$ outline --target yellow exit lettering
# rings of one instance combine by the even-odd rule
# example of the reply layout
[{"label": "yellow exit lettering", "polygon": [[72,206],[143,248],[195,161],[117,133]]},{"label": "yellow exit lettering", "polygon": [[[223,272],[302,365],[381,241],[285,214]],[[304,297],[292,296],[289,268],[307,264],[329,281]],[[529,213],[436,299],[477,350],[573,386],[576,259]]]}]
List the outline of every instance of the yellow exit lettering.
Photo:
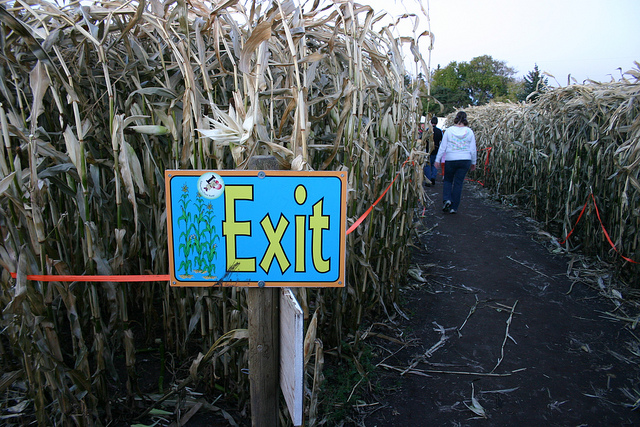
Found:
[{"label": "yellow exit lettering", "polygon": [[[241,236],[252,236],[251,221],[238,221],[236,217],[236,201],[240,200],[253,201],[253,185],[228,185],[225,189],[225,219],[222,223],[222,231],[226,241],[226,247],[227,270],[237,272],[256,272],[256,258],[238,258],[236,237]],[[260,268],[268,274],[275,260],[278,264],[283,275],[292,265],[282,245],[282,240],[290,222],[282,213],[275,227],[268,213],[260,222],[260,227],[267,239],[268,245],[259,264]],[[323,241],[323,231],[328,230],[330,226],[329,216],[323,213],[323,199],[319,199],[312,207],[312,213],[308,218],[308,228],[311,232],[311,252],[313,268],[320,273],[330,272],[330,258],[325,260],[322,253]],[[294,256],[295,272],[306,272],[306,237],[307,215],[295,215],[295,247]],[[302,184],[295,189],[294,197],[299,206],[306,202],[307,196],[306,190]]]}]

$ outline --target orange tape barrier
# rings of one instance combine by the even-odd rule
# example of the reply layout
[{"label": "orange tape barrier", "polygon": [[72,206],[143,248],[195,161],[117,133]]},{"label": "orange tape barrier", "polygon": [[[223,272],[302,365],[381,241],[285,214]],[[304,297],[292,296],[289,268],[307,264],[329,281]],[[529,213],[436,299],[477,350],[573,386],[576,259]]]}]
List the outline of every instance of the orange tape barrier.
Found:
[{"label": "orange tape barrier", "polygon": [[[489,159],[491,151],[493,147],[489,147],[485,148],[478,151],[487,151],[487,155],[484,164],[484,170],[485,174],[486,174],[489,162]],[[481,181],[477,180],[473,180],[468,178],[466,180],[471,182],[475,182],[483,186],[486,185]]]},{"label": "orange tape barrier", "polygon": [[[84,282],[143,282],[170,281],[170,275],[27,275],[27,280],[40,281],[48,281],[71,282],[77,281]],[[15,279],[17,278],[17,273],[10,273],[11,277]]]},{"label": "orange tape barrier", "polygon": [[[170,275],[27,275],[27,280],[40,281],[44,281],[73,282],[77,281],[82,282],[145,282],[170,281]],[[399,176],[400,172],[399,170],[394,179],[375,202],[371,206],[346,232],[347,236],[360,225],[373,209],[389,190]],[[11,272],[10,274],[12,278],[16,279],[18,274]],[[407,159],[401,166],[402,169],[411,159]]]},{"label": "orange tape barrier", "polygon": [[596,201],[595,196],[591,193],[590,193],[583,207],[577,220],[572,229],[567,235],[565,239],[559,242],[561,245],[565,243],[572,234],[583,215],[585,211],[588,204],[590,198],[593,202],[598,220],[600,224],[604,234],[609,244],[624,260],[634,264],[640,264],[640,263],[633,260],[625,256],[617,249],[605,227],[601,219],[600,213]]},{"label": "orange tape barrier", "polygon": [[484,167],[485,173],[488,167],[489,159],[491,151],[493,147],[492,148],[491,146],[481,150],[479,151],[483,151],[486,150],[487,152],[487,156],[485,160],[485,162]]},{"label": "orange tape barrier", "polygon": [[562,245],[566,243],[566,242],[573,233],[575,229],[580,221],[585,211],[589,201],[588,197],[580,213],[576,222],[571,230],[567,235],[562,241],[559,241],[559,244]]},{"label": "orange tape barrier", "polygon": [[[348,235],[352,232],[363,222],[373,209],[384,196],[396,181],[401,171],[398,171],[394,179],[379,197],[355,223],[346,231],[346,235]],[[401,169],[411,160],[409,158],[402,164]],[[411,163],[413,164],[413,160]]]}]

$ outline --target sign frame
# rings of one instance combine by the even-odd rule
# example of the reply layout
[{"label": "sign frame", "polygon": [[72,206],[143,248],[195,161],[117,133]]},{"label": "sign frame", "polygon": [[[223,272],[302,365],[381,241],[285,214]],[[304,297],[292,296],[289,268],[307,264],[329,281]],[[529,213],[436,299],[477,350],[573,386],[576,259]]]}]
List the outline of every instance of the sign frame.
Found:
[{"label": "sign frame", "polygon": [[[170,286],[191,287],[216,286],[277,287],[345,287],[346,243],[346,209],[347,171],[294,171],[272,170],[165,170],[165,182],[169,264]],[[339,225],[331,227],[332,242],[330,250],[339,266],[332,268],[330,275],[326,280],[318,273],[309,279],[302,273],[290,273],[285,280],[283,270],[280,279],[272,279],[269,275],[270,268],[261,272],[256,268],[253,273],[254,279],[238,278],[240,273],[228,269],[227,251],[223,257],[227,260],[223,273],[216,276],[186,279],[177,274],[176,267],[181,268],[180,258],[176,254],[180,239],[186,239],[184,231],[179,236],[175,236],[181,217],[174,211],[177,197],[184,196],[183,191],[197,191],[199,200],[207,202],[216,198],[226,199],[229,182],[240,179],[244,182],[255,182],[255,189],[267,182],[277,182],[281,179],[291,185],[297,181],[315,183],[319,178],[331,183],[331,188],[338,187],[339,195],[334,191],[322,196],[322,201],[326,197],[333,202],[333,206],[339,206],[339,213],[332,210],[326,216],[330,221]],[[226,252],[229,248],[230,237],[220,234],[218,244],[223,246]],[[241,212],[240,206],[250,203],[253,199],[240,199],[234,208]],[[272,253],[270,266],[282,266]],[[274,235],[281,224],[277,218],[272,221],[278,220],[277,225],[270,224]],[[271,216],[269,209],[258,212],[267,216]],[[297,226],[292,219],[288,222],[292,229]],[[250,245],[242,246],[239,239],[237,244],[237,248],[246,248]],[[180,178],[189,184],[181,184],[182,188],[175,188],[181,183]],[[276,237],[269,237],[267,251],[271,246],[271,239]],[[284,216],[284,212],[279,212],[274,215]],[[172,180],[177,178],[176,183],[172,186]],[[226,220],[225,212],[220,216]],[[299,201],[295,195],[297,204],[302,205]],[[278,242],[283,253],[282,243]],[[258,196],[265,197],[261,191]],[[223,205],[226,212],[226,200]],[[310,223],[312,214],[307,219]],[[295,197],[290,194],[286,197]],[[311,250],[305,247],[305,251]]]}]

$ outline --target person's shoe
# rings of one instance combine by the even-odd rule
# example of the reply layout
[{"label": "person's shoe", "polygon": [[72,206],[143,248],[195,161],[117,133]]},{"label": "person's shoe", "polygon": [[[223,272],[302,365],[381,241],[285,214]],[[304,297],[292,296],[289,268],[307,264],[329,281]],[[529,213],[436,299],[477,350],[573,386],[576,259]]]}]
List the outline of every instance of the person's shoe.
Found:
[{"label": "person's shoe", "polygon": [[443,212],[448,213],[450,212],[451,208],[451,201],[447,200],[444,203],[443,208]]},{"label": "person's shoe", "polygon": [[454,209],[452,209],[448,212],[451,214],[456,214],[457,211]]}]

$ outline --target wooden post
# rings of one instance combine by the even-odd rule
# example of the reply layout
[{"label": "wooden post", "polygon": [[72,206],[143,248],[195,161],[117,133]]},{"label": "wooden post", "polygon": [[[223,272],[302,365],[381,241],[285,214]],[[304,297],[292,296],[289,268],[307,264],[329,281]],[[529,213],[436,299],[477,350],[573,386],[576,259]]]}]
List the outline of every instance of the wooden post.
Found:
[{"label": "wooden post", "polygon": [[[274,287],[250,287],[248,291],[249,362],[249,371],[252,427],[270,427],[279,426],[280,365],[279,318],[279,308],[280,288]],[[276,170],[280,169],[276,158],[272,156],[254,156],[249,159],[248,170]]]}]

